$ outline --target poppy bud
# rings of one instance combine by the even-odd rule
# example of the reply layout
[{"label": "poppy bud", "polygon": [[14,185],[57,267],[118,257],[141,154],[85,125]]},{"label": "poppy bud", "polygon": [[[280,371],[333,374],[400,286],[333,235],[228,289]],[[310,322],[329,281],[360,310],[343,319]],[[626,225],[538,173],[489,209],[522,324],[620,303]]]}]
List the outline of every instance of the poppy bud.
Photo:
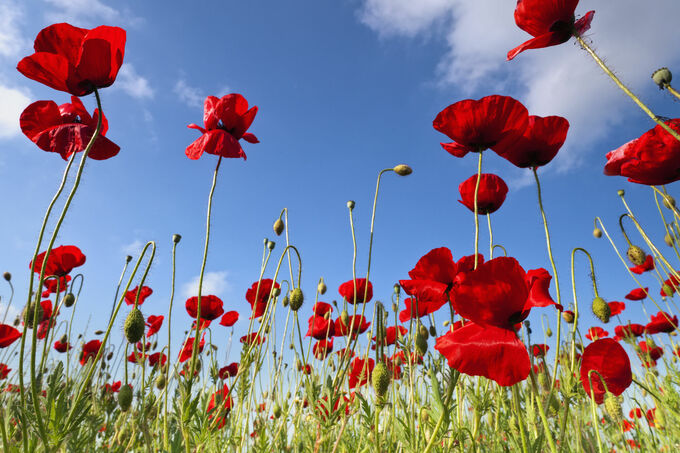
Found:
[{"label": "poppy bud", "polygon": [[393,169],[394,172],[401,176],[406,176],[411,174],[413,169],[409,166],[405,164],[400,164],[396,166]]},{"label": "poppy bud", "polygon": [[299,288],[294,288],[290,295],[290,307],[293,311],[297,311],[302,305],[304,301],[303,291]]},{"label": "poppy bud", "polygon": [[551,336],[552,338],[553,333],[551,329],[549,328],[547,328],[546,331],[546,336],[550,338]]},{"label": "poppy bud", "polygon": [[180,234],[173,234],[172,238],[172,242],[176,244],[180,242],[182,237]]},{"label": "poppy bud", "polygon": [[386,393],[390,383],[390,374],[387,368],[383,362],[378,362],[375,366],[372,375],[372,385],[378,397],[382,399]]},{"label": "poppy bud", "polygon": [[426,327],[425,326],[421,324],[418,331],[419,335],[425,338],[426,341],[429,337],[428,331]]},{"label": "poppy bud", "polygon": [[[37,314],[35,310],[36,308],[36,304],[33,302],[29,302],[25,307],[22,315],[24,323],[30,328],[33,328],[34,319],[40,320],[42,319],[43,315],[43,310],[41,305],[37,304]],[[34,318],[34,314],[36,317]]]},{"label": "poppy bud", "polygon": [[3,273],[3,278],[7,281],[9,282],[11,280],[12,276],[10,272],[7,271]]},{"label": "poppy bud", "polygon": [[604,299],[600,297],[593,298],[592,306],[592,310],[596,317],[604,323],[608,323],[611,315],[611,308]]},{"label": "poppy bud", "polygon": [[430,336],[435,337],[436,337],[436,329],[434,325],[431,325],[429,329],[429,332]]},{"label": "poppy bud", "polygon": [[669,86],[672,79],[672,73],[668,68],[664,67],[656,70],[651,76],[654,82],[660,89],[664,89],[668,84]]},{"label": "poppy bud", "polygon": [[448,327],[450,325],[450,321],[449,320],[445,320],[443,323],[443,327]]},{"label": "poppy bud", "polygon": [[617,191],[617,195],[621,197],[623,197],[625,195],[625,191],[622,189],[621,189]]},{"label": "poppy bud", "polygon": [[283,221],[279,218],[274,222],[273,226],[273,230],[277,236],[280,236],[284,230],[285,227]]},{"label": "poppy bud", "polygon": [[596,238],[601,238],[603,234],[602,230],[600,228],[596,227],[593,231],[593,236]]},{"label": "poppy bud", "polygon": [[345,310],[344,309],[341,313],[340,318],[343,325],[348,326],[349,322],[349,316],[347,311]]},{"label": "poppy bud", "polygon": [[128,263],[132,261],[132,257],[131,255],[127,255],[126,258],[126,263]]},{"label": "poppy bud", "polygon": [[19,325],[20,321],[20,318],[18,317],[14,320],[13,324],[15,327]]},{"label": "poppy bud", "polygon": [[566,310],[568,311],[562,311],[562,316],[565,322],[566,322],[569,324],[573,324],[575,319],[574,313],[571,311]]},{"label": "poppy bud", "polygon": [[674,290],[669,284],[665,283],[664,284],[662,287],[662,291],[666,296],[670,297],[674,294]]},{"label": "poppy bud", "polygon": [[275,242],[273,241],[267,241],[266,245],[267,247],[270,251],[274,249],[275,247]]},{"label": "poppy bud", "polygon": [[162,390],[165,386],[166,382],[165,376],[164,374],[160,374],[156,380],[155,383],[155,385],[158,390]]},{"label": "poppy bud", "polygon": [[108,353],[106,357],[106,358],[109,362],[113,357],[114,354],[113,351],[109,353]]},{"label": "poppy bud", "polygon": [[327,287],[323,279],[323,277],[321,277],[319,282],[317,286],[317,290],[320,295],[324,295],[326,293],[327,289]]},{"label": "poppy bud", "polygon": [[132,387],[128,384],[124,384],[120,389],[117,397],[119,406],[124,413],[130,408],[133,396],[132,391]]},{"label": "poppy bud", "polygon": [[128,315],[125,321],[124,326],[124,333],[126,338],[129,343],[135,343],[141,340],[144,334],[145,324],[144,316],[138,308],[134,308]]},{"label": "poppy bud", "polygon": [[275,418],[279,418],[281,415],[281,408],[278,403],[275,403],[273,410],[273,414]]},{"label": "poppy bud", "polygon": [[[620,398],[616,396],[611,392],[607,392],[605,396],[604,401],[605,409],[610,418],[617,424],[621,424],[623,420],[623,413]],[[593,379],[599,379],[599,376],[593,376]]]},{"label": "poppy bud", "polygon": [[289,298],[287,294],[283,299],[282,302],[283,307],[287,307],[289,304]]},{"label": "poppy bud", "polygon": [[665,195],[663,201],[664,206],[668,209],[671,210],[676,206],[675,198],[669,195]]},{"label": "poppy bud", "polygon": [[415,343],[416,351],[420,356],[424,356],[426,354],[428,347],[427,338],[421,335],[416,335]]},{"label": "poppy bud", "polygon": [[672,247],[675,241],[673,236],[669,233],[667,233],[664,238],[665,243],[670,247]]},{"label": "poppy bud", "polygon": [[64,296],[63,302],[66,307],[72,307],[75,302],[75,298],[74,294],[69,292],[69,293]]},{"label": "poppy bud", "polygon": [[397,311],[398,313],[398,305],[396,303],[392,303],[392,311],[396,313]]},{"label": "poppy bud", "polygon": [[355,202],[353,200],[349,200],[347,203],[347,205],[348,209],[353,210],[355,206]]},{"label": "poppy bud", "polygon": [[627,256],[630,262],[637,266],[644,264],[646,258],[646,254],[639,246],[631,245],[627,252]]},{"label": "poppy bud", "polygon": [[654,422],[655,426],[661,429],[665,428],[665,423],[666,419],[664,413],[664,412],[661,407],[657,407],[655,411],[653,412],[654,416]]},{"label": "poppy bud", "polygon": [[540,387],[546,390],[549,390],[549,383],[546,374],[542,372],[540,372],[537,377],[538,383]]},{"label": "poppy bud", "polygon": [[393,286],[394,292],[397,295],[401,294],[400,293],[400,289],[401,289],[399,284],[394,284],[394,288]]}]

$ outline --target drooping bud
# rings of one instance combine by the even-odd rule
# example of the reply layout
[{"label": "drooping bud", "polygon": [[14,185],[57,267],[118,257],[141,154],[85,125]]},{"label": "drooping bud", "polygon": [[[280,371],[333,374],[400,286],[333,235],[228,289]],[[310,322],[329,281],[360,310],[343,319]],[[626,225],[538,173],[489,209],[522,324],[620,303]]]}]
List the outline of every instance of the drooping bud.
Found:
[{"label": "drooping bud", "polygon": [[274,222],[273,226],[273,230],[277,236],[280,236],[284,230],[285,226],[282,220],[279,218]]},{"label": "drooping bud", "polygon": [[393,169],[394,172],[401,176],[406,176],[411,174],[413,169],[409,166],[405,164],[400,164],[396,166]]},{"label": "drooping bud", "polygon": [[323,277],[321,277],[319,282],[317,286],[317,290],[320,295],[324,295],[326,293],[327,289],[327,287],[323,279]]},{"label": "drooping bud", "polygon": [[429,329],[429,332],[430,336],[434,337],[438,336],[436,334],[436,329],[434,325],[431,325]]},{"label": "drooping bud", "polygon": [[304,301],[304,296],[302,290],[299,288],[294,288],[290,295],[290,306],[291,310],[296,311],[301,307]]},{"label": "drooping bud", "polygon": [[551,329],[548,327],[545,332],[547,337],[552,337],[553,333]]},{"label": "drooping bud", "polygon": [[593,236],[596,238],[601,238],[603,234],[603,233],[601,229],[597,227],[595,227],[593,231]]},{"label": "drooping bud", "polygon": [[378,397],[382,399],[386,393],[390,383],[390,374],[387,368],[383,362],[378,362],[375,366],[371,376],[372,381],[372,385]]},{"label": "drooping bud", "polygon": [[180,234],[173,234],[172,238],[172,242],[176,244],[177,244],[181,241],[182,237]]},{"label": "drooping bud", "polygon": [[562,312],[562,316],[565,322],[566,322],[569,324],[573,324],[575,319],[575,316],[573,312],[571,311],[566,310]]},{"label": "drooping bud", "polygon": [[607,392],[604,399],[604,403],[605,409],[610,418],[617,424],[620,425],[623,420],[623,414],[620,397],[615,396],[612,392]]},{"label": "drooping bud", "polygon": [[128,315],[125,321],[124,326],[124,333],[126,338],[129,343],[135,343],[141,340],[144,334],[145,324],[144,316],[138,308],[134,308]]},{"label": "drooping bud", "polygon": [[109,352],[106,357],[106,360],[109,361],[113,358],[114,354],[113,350],[112,352]]},{"label": "drooping bud", "polygon": [[644,264],[646,258],[646,254],[639,246],[631,245],[627,252],[627,256],[630,262],[637,266]]},{"label": "drooping bud", "polygon": [[74,305],[76,299],[74,294],[69,292],[64,297],[63,302],[66,307],[70,307]]},{"label": "drooping bud", "polygon": [[67,343],[68,339],[67,335],[65,334],[63,334],[59,341],[59,342],[64,344]]},{"label": "drooping bud", "polygon": [[592,306],[592,310],[596,317],[604,323],[608,323],[611,315],[611,309],[607,303],[604,299],[600,297],[593,298]]},{"label": "drooping bud", "polygon": [[120,387],[117,398],[119,406],[124,413],[130,408],[132,402],[133,394],[131,385],[126,384]]},{"label": "drooping bud", "polygon": [[11,281],[12,276],[10,272],[6,271],[3,273],[3,277],[7,282]]},{"label": "drooping bud", "polygon": [[[33,328],[34,319],[41,320],[43,315],[43,310],[41,305],[39,304],[36,305],[34,302],[29,302],[25,307],[23,311],[22,318],[23,316],[23,321],[29,328]],[[37,312],[35,311],[37,307]]]},{"label": "drooping bud", "polygon": [[401,288],[400,285],[395,283],[393,288],[396,295],[399,295],[400,293]]},{"label": "drooping bud", "polygon": [[672,79],[672,73],[668,68],[664,67],[656,70],[651,76],[655,84],[661,89],[663,89],[671,83]]},{"label": "drooping bud", "polygon": [[355,202],[353,200],[349,200],[347,203],[347,206],[349,210],[353,210],[355,206]]},{"label": "drooping bud", "polygon": [[102,330],[97,330],[93,333],[96,335],[101,335],[105,332]]},{"label": "drooping bud", "polygon": [[282,410],[281,409],[280,405],[277,403],[276,402],[273,408],[273,416],[278,419],[281,415]]},{"label": "drooping bud", "polygon": [[285,295],[282,301],[282,303],[283,307],[287,307],[289,304],[289,299],[288,295]]},{"label": "drooping bud", "polygon": [[667,233],[664,238],[665,243],[670,247],[672,247],[674,244],[675,240],[673,236],[669,233]]}]

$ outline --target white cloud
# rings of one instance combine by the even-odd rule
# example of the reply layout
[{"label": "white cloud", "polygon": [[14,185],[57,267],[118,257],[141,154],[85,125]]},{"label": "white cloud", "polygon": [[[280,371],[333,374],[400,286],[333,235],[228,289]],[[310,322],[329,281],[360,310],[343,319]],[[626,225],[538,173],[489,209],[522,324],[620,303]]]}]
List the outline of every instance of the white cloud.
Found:
[{"label": "white cloud", "polygon": [[11,138],[21,133],[19,126],[19,117],[22,112],[30,103],[30,98],[31,94],[27,90],[14,88],[0,84],[0,98],[2,101],[2,108],[0,108],[0,139],[7,138]]},{"label": "white cloud", "polygon": [[195,87],[188,85],[184,79],[179,79],[173,88],[173,92],[178,96],[180,101],[191,107],[202,107],[204,101],[206,97],[201,90]]},{"label": "white cloud", "polygon": [[115,86],[124,90],[130,96],[137,99],[150,99],[154,97],[154,91],[150,85],[148,79],[139,75],[133,65],[129,63],[124,63],[120,69]]},{"label": "white cloud", "polygon": [[122,252],[127,255],[132,255],[130,256],[136,257],[140,255],[145,244],[145,243],[139,240],[134,240],[132,243],[126,244],[121,247]]},{"label": "white cloud", "polygon": [[22,36],[19,25],[23,22],[24,13],[22,8],[14,2],[8,1],[0,5],[0,56],[15,58],[22,54],[24,50],[30,48],[31,44],[29,40]]},{"label": "white cloud", "polygon": [[[545,49],[525,51],[510,63],[506,61],[506,52],[531,37],[515,25],[513,13],[516,3],[508,0],[430,0],[419,2],[404,0],[365,0],[359,12],[360,20],[381,36],[398,35],[410,37],[431,34],[433,29],[447,44],[448,48],[435,71],[440,88],[456,87],[464,96],[477,97],[497,93],[516,96],[525,103],[531,114],[565,116],[571,123],[570,133],[565,146],[550,169],[564,171],[578,166],[594,144],[611,133],[613,127],[633,115],[644,118],[638,109],[602,72],[587,54],[571,41],[562,45]],[[680,14],[680,3],[675,0],[649,0],[643,5],[637,0],[619,0],[615,2],[599,2],[583,0],[577,9],[577,17],[596,8],[592,29],[586,35],[594,41],[596,49],[635,92],[648,93],[654,90],[650,77],[652,71],[662,66],[672,67],[680,62],[680,50],[673,44],[677,39],[676,19]],[[653,126],[651,122],[642,120],[640,129],[620,138],[622,143]],[[444,21],[444,25],[432,28],[438,21]]]},{"label": "white cloud", "polygon": [[12,305],[8,307],[6,302],[0,302],[0,322],[5,318],[5,313],[7,312],[5,323],[11,325],[14,320],[20,315],[20,309],[16,308],[16,304]]},{"label": "white cloud", "polygon": [[118,26],[124,25],[131,26],[136,26],[142,23],[143,20],[133,15],[129,10],[125,9],[122,12],[109,6],[98,0],[43,0],[54,8],[46,12],[45,17],[46,21],[51,23],[68,22],[74,25],[84,27],[92,27],[104,24]]},{"label": "white cloud", "polygon": [[[228,275],[228,271],[216,271],[214,272],[206,272],[203,279],[202,292],[203,295],[219,295],[230,290],[231,286],[227,279]],[[197,276],[182,286],[182,295],[187,298],[197,296],[198,292],[199,276]]]}]

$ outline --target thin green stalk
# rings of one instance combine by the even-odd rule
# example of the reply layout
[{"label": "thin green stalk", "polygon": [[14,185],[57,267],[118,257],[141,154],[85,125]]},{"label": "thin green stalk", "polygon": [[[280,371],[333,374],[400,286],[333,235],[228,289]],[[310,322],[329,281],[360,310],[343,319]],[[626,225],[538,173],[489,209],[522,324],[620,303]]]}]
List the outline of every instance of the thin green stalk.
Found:
[{"label": "thin green stalk", "polygon": [[518,384],[512,385],[512,391],[513,407],[517,424],[520,432],[523,453],[528,453],[527,439],[526,437],[525,428],[520,418],[521,413],[519,403],[519,397]]},{"label": "thin green stalk", "polygon": [[[171,291],[168,312],[168,323],[167,321],[168,333],[167,355],[169,361],[171,357],[171,352],[170,348],[171,342],[171,322],[172,308],[174,300],[175,288],[176,260],[176,249],[180,239],[179,235],[173,235],[172,259],[171,282]],[[169,363],[167,363],[163,370],[160,371],[165,373],[165,389],[164,404],[163,437],[165,449],[169,451],[170,449],[169,441],[168,412],[168,393],[167,388],[169,385]]]},{"label": "thin green stalk", "polygon": [[481,175],[482,169],[482,158],[483,154],[481,150],[478,153],[478,161],[477,176],[475,185],[474,198],[473,202],[474,204],[474,216],[475,228],[474,263],[474,269],[477,268],[479,259],[478,255],[479,245],[479,228],[478,195],[480,184]]}]

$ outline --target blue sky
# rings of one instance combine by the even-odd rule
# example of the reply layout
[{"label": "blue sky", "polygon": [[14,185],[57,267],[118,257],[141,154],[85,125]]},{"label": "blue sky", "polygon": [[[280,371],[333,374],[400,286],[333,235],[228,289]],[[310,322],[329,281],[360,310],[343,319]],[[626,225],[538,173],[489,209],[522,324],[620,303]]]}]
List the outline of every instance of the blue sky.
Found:
[{"label": "blue sky", "polygon": [[[625,246],[615,223],[623,210],[615,191],[624,187],[634,210],[662,246],[661,226],[648,188],[603,175],[604,154],[653,127],[650,121],[623,96],[573,42],[554,48],[528,52],[507,63],[503,55],[528,37],[514,25],[511,1],[424,0],[417,5],[407,0],[370,0],[261,2],[207,1],[187,7],[142,2],[90,0],[5,0],[0,6],[0,158],[2,204],[0,269],[12,271],[19,295],[25,292],[29,260],[42,216],[65,167],[58,155],[41,151],[18,131],[18,114],[33,100],[69,101],[65,93],[53,91],[21,76],[14,68],[21,57],[30,54],[33,38],[42,27],[61,20],[87,28],[105,23],[127,29],[125,64],[114,87],[101,91],[104,111],[111,125],[107,136],[122,147],[119,156],[103,162],[91,161],[56,244],[76,244],[87,254],[86,277],[76,322],[93,330],[103,327],[126,253],[137,254],[146,240],[158,241],[157,258],[147,281],[155,291],[143,307],[144,314],[166,314],[169,294],[171,234],[180,233],[175,320],[179,335],[189,323],[183,304],[200,269],[208,191],[215,160],[210,154],[191,162],[183,151],[199,134],[185,125],[201,122],[204,96],[239,92],[260,109],[251,129],[262,143],[243,145],[249,160],[228,160],[223,163],[215,196],[208,287],[245,320],[250,312],[244,292],[258,276],[264,237],[277,240],[276,258],[283,247],[270,228],[283,206],[290,210],[290,241],[302,251],[303,288],[311,299],[319,277],[324,276],[330,292],[321,300],[338,299],[337,286],[351,278],[352,247],[346,200],[356,200],[355,221],[359,243],[358,273],[365,273],[369,223],[376,176],[381,169],[407,162],[415,172],[405,179],[389,173],[383,179],[375,229],[372,275],[377,300],[390,301],[393,283],[406,277],[418,258],[434,247],[449,246],[456,257],[473,253],[473,217],[458,201],[458,184],[475,173],[475,158],[455,159],[438,146],[447,139],[430,126],[438,111],[458,100],[494,94],[512,95],[526,104],[532,114],[564,116],[573,124],[566,145],[555,162],[540,171],[565,301],[570,301],[569,255],[573,246],[587,247],[594,255],[603,298],[619,301],[634,285],[608,243],[591,238],[593,218],[601,215],[621,247]],[[680,51],[659,43],[672,42],[679,5],[671,0],[652,0],[643,11],[636,1],[603,2],[583,0],[576,13],[597,10],[589,36],[616,71],[661,115],[673,117],[678,105],[650,82],[650,73],[659,66],[679,67]],[[503,208],[492,216],[495,239],[526,268],[549,267],[531,174],[487,151],[483,170],[500,174],[511,188]],[[577,280],[586,325],[595,319],[587,310],[592,295],[584,261],[580,261]],[[640,315],[639,302],[630,302],[627,313],[633,321]],[[489,240],[483,228],[480,249],[486,254]],[[657,295],[658,286],[649,275],[642,277]],[[240,337],[247,324],[241,320],[235,331]],[[305,321],[312,304],[302,309]],[[91,110],[93,98],[84,99]]]}]

